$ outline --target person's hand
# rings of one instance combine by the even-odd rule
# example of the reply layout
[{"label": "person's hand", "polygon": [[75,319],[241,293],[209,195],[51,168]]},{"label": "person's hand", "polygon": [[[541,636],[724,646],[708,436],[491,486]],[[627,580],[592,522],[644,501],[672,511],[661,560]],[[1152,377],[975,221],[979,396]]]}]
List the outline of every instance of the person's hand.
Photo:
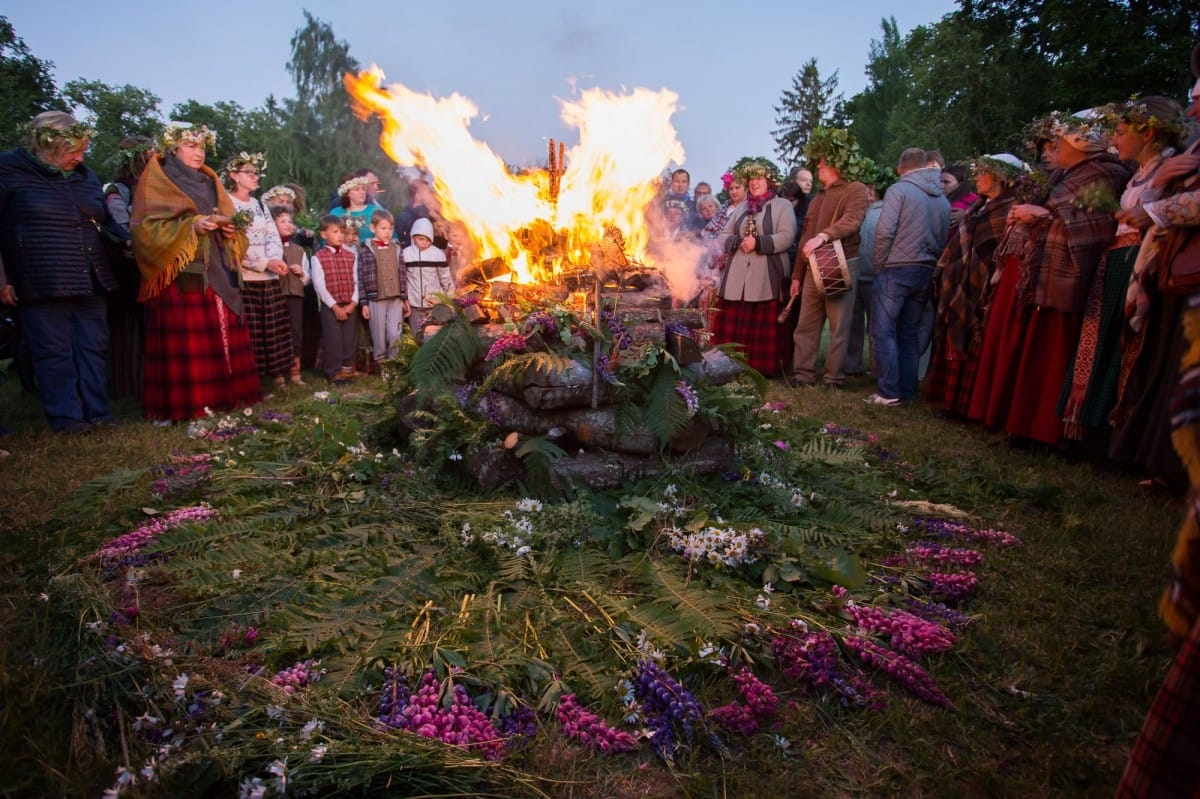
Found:
[{"label": "person's hand", "polygon": [[1040,206],[1032,204],[1019,204],[1013,206],[1010,210],[1008,214],[1007,220],[1009,224],[1020,223],[1030,223],[1050,214],[1049,210]]},{"label": "person's hand", "polygon": [[754,252],[756,245],[755,237],[747,236],[743,238],[739,247],[742,252],[746,253],[750,253]]},{"label": "person's hand", "polygon": [[288,266],[288,270],[294,275],[299,277],[303,276],[303,268],[301,264],[293,264]]},{"label": "person's hand", "polygon": [[801,283],[799,279],[793,279],[790,284],[789,297],[791,297],[799,295],[801,291]]},{"label": "person's hand", "polygon": [[347,318],[347,313],[342,305],[334,305],[331,309],[336,320],[339,321],[345,321]]},{"label": "person's hand", "polygon": [[1137,205],[1132,208],[1118,210],[1114,215],[1116,220],[1120,223],[1126,224],[1143,230],[1153,224],[1153,220],[1141,205]]},{"label": "person's hand", "polygon": [[219,226],[218,218],[212,215],[204,215],[196,217],[192,224],[192,226],[196,233],[202,235],[216,230]]},{"label": "person's hand", "polygon": [[363,319],[367,320],[369,321],[371,316],[369,306],[365,305],[361,305],[361,312]]},{"label": "person's hand", "polygon": [[1200,165],[1200,154],[1182,154],[1167,159],[1157,171],[1151,181],[1151,188],[1163,188],[1175,180],[1196,172]]},{"label": "person's hand", "polygon": [[824,245],[826,241],[822,236],[817,235],[806,241],[802,248],[802,252],[806,257],[810,255],[818,248]]},{"label": "person's hand", "polygon": [[280,277],[288,273],[289,268],[285,261],[278,259],[269,259],[265,270]]},{"label": "person's hand", "polygon": [[15,289],[10,283],[0,288],[0,303],[10,306],[15,306],[17,303],[17,299]]},{"label": "person's hand", "polygon": [[953,227],[959,225],[965,216],[965,209],[959,208],[952,208],[950,214],[950,225]]},{"label": "person's hand", "polygon": [[408,300],[402,300],[403,308],[403,316],[406,317],[410,316],[411,312],[411,308],[410,304]]}]

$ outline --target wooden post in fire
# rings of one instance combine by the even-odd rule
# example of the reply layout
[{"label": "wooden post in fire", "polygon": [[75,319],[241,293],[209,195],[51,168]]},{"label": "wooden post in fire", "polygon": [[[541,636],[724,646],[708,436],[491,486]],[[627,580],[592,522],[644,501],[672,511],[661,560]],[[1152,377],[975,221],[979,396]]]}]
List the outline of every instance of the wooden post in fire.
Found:
[{"label": "wooden post in fire", "polygon": [[549,186],[549,198],[551,203],[556,205],[559,193],[562,173],[565,169],[565,146],[564,142],[558,142],[557,151],[555,139],[549,138],[548,166]]},{"label": "wooden post in fire", "polygon": [[[591,405],[591,409],[597,409],[599,403],[601,374],[599,370],[601,350],[601,340],[598,335],[594,343],[593,362],[593,387]],[[600,329],[601,313],[601,282],[598,275],[594,281],[594,313],[593,324],[596,329]]]}]

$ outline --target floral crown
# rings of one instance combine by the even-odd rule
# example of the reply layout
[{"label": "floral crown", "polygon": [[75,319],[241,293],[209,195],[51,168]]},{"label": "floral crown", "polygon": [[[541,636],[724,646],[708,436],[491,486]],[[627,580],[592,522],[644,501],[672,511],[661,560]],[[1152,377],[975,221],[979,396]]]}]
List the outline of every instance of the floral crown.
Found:
[{"label": "floral crown", "polygon": [[342,183],[338,188],[337,192],[340,198],[346,196],[352,189],[360,187],[367,188],[371,182],[366,176],[357,176],[349,179]]},{"label": "floral crown", "polygon": [[75,146],[81,141],[93,138],[96,134],[96,130],[87,123],[76,122],[64,128],[58,128],[47,125],[29,126],[27,132],[35,149],[43,150],[48,149],[60,143],[66,143],[71,146]]},{"label": "floral crown", "polygon": [[772,187],[777,187],[782,181],[782,177],[777,165],[768,159],[761,157],[745,157],[739,160],[731,170],[735,180],[747,184],[751,178],[766,178]]},{"label": "floral crown", "polygon": [[277,197],[283,197],[294,203],[296,196],[295,192],[286,186],[281,185],[272,187],[262,194],[261,198],[265,203]]},{"label": "floral crown", "polygon": [[724,188],[727,191],[736,181],[732,171],[727,171],[720,177]]},{"label": "floral crown", "polygon": [[1165,115],[1160,116],[1152,111],[1148,102],[1135,95],[1126,101],[1101,108],[1112,128],[1119,122],[1123,122],[1137,133],[1152,131],[1158,134],[1184,136],[1188,131],[1188,125],[1181,108],[1171,109],[1172,104],[1159,98],[1160,111]]},{"label": "floral crown", "polygon": [[227,159],[221,174],[226,175],[239,170],[246,166],[253,166],[260,174],[264,174],[266,169],[267,163],[266,156],[262,153],[248,153],[243,151]]},{"label": "floral crown", "polygon": [[185,142],[198,144],[206,148],[215,147],[217,139],[216,133],[205,125],[195,125],[185,122],[173,121],[168,123],[162,135],[162,151],[168,152]]},{"label": "floral crown", "polygon": [[1012,182],[1031,170],[1029,166],[1015,156],[1007,153],[999,153],[992,155],[984,155],[977,158],[972,164],[972,172],[986,171],[998,176],[1003,180]]},{"label": "floral crown", "polygon": [[852,182],[867,179],[873,167],[873,163],[862,152],[855,137],[847,129],[837,128],[817,127],[811,132],[803,150],[805,158],[815,167],[822,159],[838,172],[845,181]]}]

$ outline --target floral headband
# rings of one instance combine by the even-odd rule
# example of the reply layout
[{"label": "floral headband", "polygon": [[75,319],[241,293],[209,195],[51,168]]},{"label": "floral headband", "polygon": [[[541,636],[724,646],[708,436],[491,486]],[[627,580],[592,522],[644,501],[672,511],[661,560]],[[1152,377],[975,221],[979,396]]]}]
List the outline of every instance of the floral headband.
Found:
[{"label": "floral headband", "polygon": [[339,186],[337,192],[340,198],[346,196],[352,189],[360,187],[367,188],[371,182],[366,176],[357,176],[347,180]]},{"label": "floral headband", "polygon": [[293,190],[285,186],[275,186],[263,193],[262,198],[263,202],[268,202],[276,197],[285,198],[290,202],[294,203],[296,196]]},{"label": "floral headband", "polygon": [[226,175],[239,170],[246,166],[252,166],[261,174],[265,173],[267,162],[264,153],[249,153],[242,151],[227,160],[222,172]]},{"label": "floral headband", "polygon": [[169,122],[162,135],[162,150],[167,153],[185,142],[198,144],[205,148],[215,147],[217,139],[216,133],[205,125],[195,125],[185,122]]},{"label": "floral headband", "polygon": [[734,178],[740,182],[748,184],[749,180],[756,178],[765,178],[773,186],[778,186],[781,182],[781,175],[777,166],[765,158],[755,158],[753,159],[745,159],[733,169]]},{"label": "floral headband", "polygon": [[721,181],[726,192],[735,181],[735,179],[732,173],[728,171],[721,176]]},{"label": "floral headband", "polygon": [[44,150],[49,149],[60,143],[65,143],[72,147],[78,145],[81,141],[93,138],[96,134],[96,130],[88,124],[80,122],[76,122],[65,128],[57,128],[47,125],[28,128],[28,133],[35,149]]},{"label": "floral headband", "polygon": [[972,168],[974,172],[985,171],[997,175],[1003,180],[1011,181],[1030,171],[1029,166],[1014,155],[1007,153],[997,153],[999,154],[981,156],[973,163]]}]

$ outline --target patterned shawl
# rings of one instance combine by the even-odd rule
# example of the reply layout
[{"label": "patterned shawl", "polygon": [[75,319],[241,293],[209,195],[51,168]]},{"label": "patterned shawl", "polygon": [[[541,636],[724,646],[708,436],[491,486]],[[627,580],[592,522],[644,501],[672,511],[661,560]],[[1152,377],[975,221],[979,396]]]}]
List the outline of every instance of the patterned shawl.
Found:
[{"label": "patterned shawl", "polygon": [[[239,231],[231,239],[218,232],[200,238],[192,226],[197,217],[212,210],[200,211],[192,198],[165,174],[160,158],[151,158],[139,180],[133,204],[131,220],[133,251],[142,276],[142,286],[139,301],[144,302],[157,296],[192,263],[202,264],[204,273],[213,289],[231,309],[240,314],[240,295],[230,282],[223,264],[241,264],[248,247],[246,235]],[[233,204],[214,172],[206,165],[198,171],[211,180],[216,190],[215,210],[230,218],[235,212]],[[220,247],[211,247],[213,240],[219,241]],[[222,251],[214,256],[214,250]]]},{"label": "patterned shawl", "polygon": [[969,209],[939,260],[940,286],[937,320],[945,340],[947,356],[954,360],[963,360],[982,339],[985,322],[986,297],[996,264],[993,256],[1005,232],[1007,215],[1014,202],[1013,193],[1007,192],[993,199],[981,198]]},{"label": "patterned shawl", "polygon": [[1181,360],[1179,381],[1172,391],[1170,408],[1173,444],[1186,468],[1191,486],[1187,513],[1172,554],[1171,582],[1161,599],[1159,609],[1168,627],[1168,636],[1175,643],[1185,639],[1200,615],[1200,484],[1200,295],[1193,294],[1188,299],[1182,322],[1188,347]]},{"label": "patterned shawl", "polygon": [[1053,215],[1045,236],[1043,255],[1038,268],[1033,275],[1033,302],[1037,305],[1068,313],[1083,313],[1088,293],[1102,253],[1113,240],[1117,225],[1111,208],[1105,206],[1118,198],[1131,173],[1129,168],[1108,153],[1100,153],[1067,170],[1046,201],[1046,205]]}]

